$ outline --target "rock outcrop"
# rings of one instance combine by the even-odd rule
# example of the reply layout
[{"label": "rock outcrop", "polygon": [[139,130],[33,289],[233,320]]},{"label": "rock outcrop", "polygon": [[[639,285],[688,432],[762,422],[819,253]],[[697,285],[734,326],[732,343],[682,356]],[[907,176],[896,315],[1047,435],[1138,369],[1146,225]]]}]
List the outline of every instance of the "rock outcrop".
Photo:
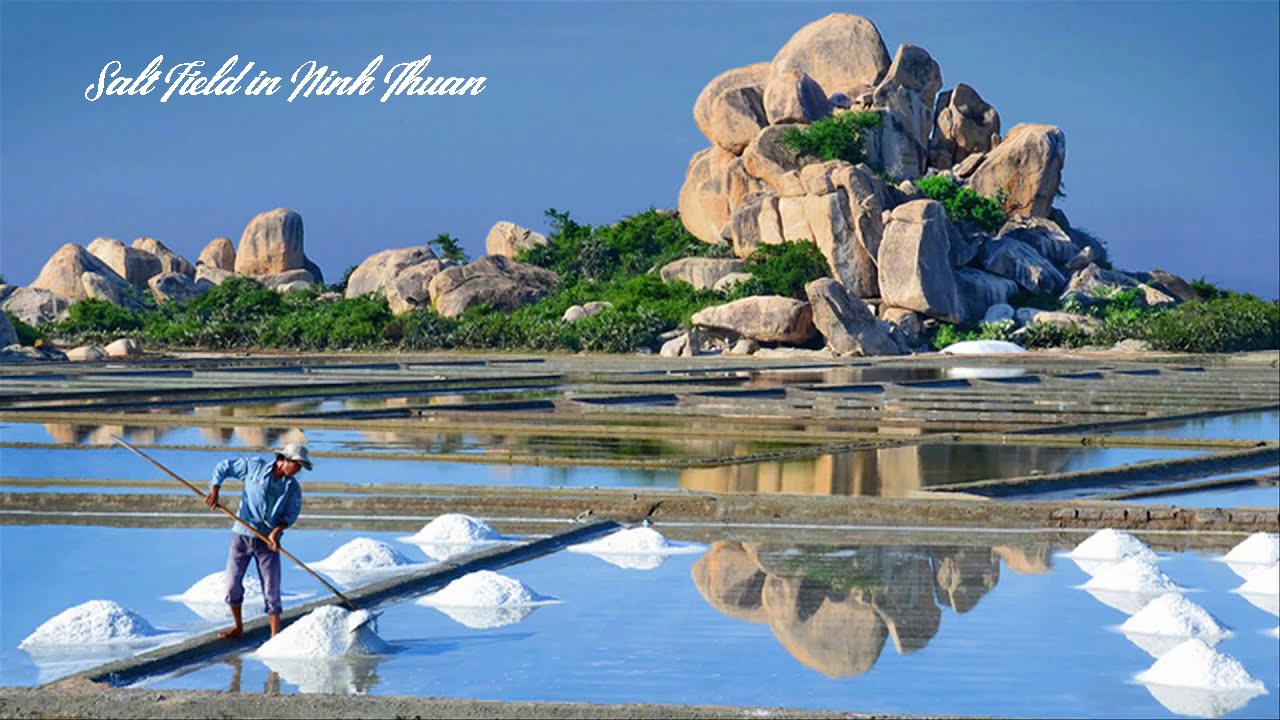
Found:
[{"label": "rock outcrop", "polygon": [[1005,210],[1010,216],[1025,215],[1047,217],[1060,187],[1061,175],[1066,157],[1066,139],[1061,129],[1050,125],[1023,124],[1014,127],[998,146],[988,153],[985,159],[969,179],[969,185],[982,195],[993,198],[1005,192]]},{"label": "rock outcrop", "polygon": [[941,204],[932,200],[916,200],[899,206],[893,210],[890,223],[886,226],[879,252],[882,297],[889,306],[913,310],[928,316],[954,323],[963,321],[964,316],[950,259],[949,222]]},{"label": "rock outcrop", "polygon": [[664,282],[683,281],[700,290],[713,288],[725,276],[744,271],[745,261],[736,259],[689,257],[674,261],[660,268],[659,273]]},{"label": "rock outcrop", "polygon": [[86,248],[89,253],[95,256],[128,282],[132,286],[139,289],[145,289],[150,278],[162,272],[160,259],[150,252],[125,245],[120,241],[113,238],[99,237],[90,243]]},{"label": "rock outcrop", "polygon": [[860,94],[876,84],[884,75],[891,62],[877,27],[868,19],[848,14],[831,14],[802,28],[794,34],[775,56],[772,62],[772,69],[775,74],[790,70],[797,70],[806,74],[819,84],[826,93],[844,93],[852,97]]},{"label": "rock outcrop", "polygon": [[210,241],[202,250],[197,259],[197,268],[201,265],[227,271],[234,271],[236,254],[234,246],[230,239],[225,237],[218,237]]},{"label": "rock outcrop", "polygon": [[150,254],[158,260],[161,273],[180,273],[192,279],[195,274],[195,268],[191,263],[158,240],[153,238],[138,238],[130,245],[133,249]]},{"label": "rock outcrop", "polygon": [[59,322],[66,319],[72,301],[67,297],[48,290],[31,287],[17,287],[4,299],[2,307],[27,324],[34,326],[45,323]]},{"label": "rock outcrop", "polygon": [[452,261],[441,259],[427,259],[417,264],[407,267],[395,275],[391,282],[384,287],[389,308],[393,314],[400,314],[431,305],[431,299],[429,289],[431,280],[442,270],[456,266]]},{"label": "rock outcrop", "polygon": [[705,308],[694,314],[691,321],[694,326],[714,331],[723,331],[737,338],[750,338],[762,343],[803,344],[813,339],[817,333],[812,321],[811,311],[808,303],[790,298],[778,296],[753,296],[722,305]]},{"label": "rock outcrop", "polygon": [[[999,115],[995,108],[983,100],[976,90],[962,82],[937,97],[933,132],[929,146],[929,162],[931,166],[940,169],[955,168],[958,177],[967,177],[975,171],[978,163],[985,159],[984,154],[992,150],[999,140],[1001,128]],[[972,161],[971,167],[955,167],[975,156],[984,156]]]},{"label": "rock outcrop", "polygon": [[344,297],[352,298],[371,293],[383,292],[396,277],[407,268],[436,258],[435,254],[429,247],[423,246],[385,250],[369,256],[356,267],[348,278]]},{"label": "rock outcrop", "polygon": [[[47,290],[62,296],[73,302],[91,297],[99,297],[108,293],[114,296],[123,296],[129,291],[129,283],[106,264],[79,245],[69,243],[64,245],[50,257],[35,280],[30,284],[29,288]],[[87,286],[82,277],[87,274],[91,275],[90,281]]]},{"label": "rock outcrop", "polygon": [[512,258],[521,252],[536,245],[545,245],[549,242],[545,236],[531,230],[507,221],[498,221],[490,230],[486,237],[486,255],[501,255]]},{"label": "rock outcrop", "polygon": [[299,269],[305,269],[303,220],[299,214],[291,210],[279,208],[256,215],[248,224],[243,232],[236,252],[234,269],[237,274],[252,275],[271,275]]},{"label": "rock outcrop", "polygon": [[503,256],[486,256],[466,265],[451,267],[436,274],[429,283],[429,293],[435,310],[445,317],[456,317],[472,306],[487,305],[498,311],[511,311],[536,301],[551,291],[558,282],[557,274],[542,268],[517,262]]},{"label": "rock outcrop", "polygon": [[806,285],[805,289],[811,308],[813,325],[826,340],[828,345],[837,355],[855,355],[866,356],[899,354],[900,350],[885,327],[875,317],[860,298],[849,294],[841,283],[832,278],[821,278]]}]

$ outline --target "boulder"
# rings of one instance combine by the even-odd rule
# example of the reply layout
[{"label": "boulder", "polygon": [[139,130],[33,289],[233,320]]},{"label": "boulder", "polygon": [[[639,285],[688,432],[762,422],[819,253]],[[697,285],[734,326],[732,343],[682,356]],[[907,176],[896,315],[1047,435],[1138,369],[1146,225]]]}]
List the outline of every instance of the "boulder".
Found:
[{"label": "boulder", "polygon": [[283,272],[258,276],[255,279],[268,288],[282,293],[302,288],[297,286],[285,288],[296,283],[306,283],[309,287],[318,284],[310,271],[301,268]]},{"label": "boulder", "polygon": [[902,119],[907,131],[916,142],[918,147],[927,149],[934,120],[934,99],[941,86],[941,70],[936,61],[923,49],[914,45],[904,44],[899,47],[892,63],[885,76],[872,92],[872,102],[875,107],[889,109]]},{"label": "boulder", "polygon": [[189,261],[170,249],[157,239],[151,238],[137,238],[132,244],[132,248],[150,254],[158,259],[161,273],[169,272],[180,273],[192,279],[195,274],[195,268]]},{"label": "boulder", "polygon": [[957,289],[955,273],[949,259],[950,245],[945,212],[941,204],[932,200],[916,200],[897,207],[893,211],[879,250],[879,278],[881,295],[887,305],[913,310],[932,317],[954,323],[963,321],[963,309]]},{"label": "boulder", "polygon": [[678,197],[678,210],[682,223],[691,234],[704,242],[715,244],[723,244],[722,229],[729,219],[728,190],[727,174],[730,162],[735,159],[732,154],[718,147],[712,147],[703,150],[693,156],[688,167],[685,180]]},{"label": "boulder", "polygon": [[833,278],[820,278],[807,284],[804,288],[810,304],[813,324],[835,354],[867,356],[901,354],[898,346],[860,298],[847,292],[844,286]]},{"label": "boulder", "polygon": [[431,304],[429,288],[431,280],[440,272],[456,265],[451,260],[437,259],[428,259],[404,269],[395,275],[394,279],[385,286],[385,293],[390,311],[394,314],[402,314]]},{"label": "boulder", "polygon": [[728,274],[744,272],[745,261],[736,259],[689,257],[676,260],[662,267],[659,273],[664,282],[683,281],[700,290],[712,288],[718,281]]},{"label": "boulder", "polygon": [[761,128],[768,125],[761,91],[758,87],[747,86],[733,88],[723,91],[710,103],[708,137],[717,146],[735,155],[740,154],[759,132]]},{"label": "boulder", "polygon": [[[805,240],[812,241],[814,234],[808,223],[805,196],[783,197],[778,199],[778,213],[781,225],[781,235],[784,240],[790,242]],[[766,240],[762,235],[762,241]]]},{"label": "boulder", "polygon": [[1154,269],[1149,273],[1145,273],[1141,279],[1149,285],[1163,292],[1181,302],[1198,301],[1202,299],[1186,280],[1178,276],[1159,269]]},{"label": "boulder", "polygon": [[1139,283],[1138,288],[1142,294],[1139,297],[1140,302],[1147,307],[1157,308],[1158,307],[1169,307],[1177,305],[1180,301],[1176,298],[1160,289],[1144,283]]},{"label": "boulder", "polygon": [[968,265],[976,258],[984,243],[989,239],[988,235],[979,231],[967,233],[962,231],[953,223],[948,220],[949,258],[953,267],[958,268]]},{"label": "boulder", "polygon": [[1063,265],[1061,269],[1067,273],[1074,273],[1084,269],[1092,264],[1096,264],[1097,260],[1092,247],[1085,247]]},{"label": "boulder", "polygon": [[1111,349],[1117,352],[1132,353],[1150,353],[1153,349],[1152,345],[1147,341],[1133,338],[1129,338],[1116,342]]},{"label": "boulder", "polygon": [[967,179],[973,174],[986,158],[986,152],[979,152],[966,157],[950,169],[959,179]]},{"label": "boulder", "polygon": [[1060,187],[1060,180],[1066,156],[1065,134],[1059,128],[1049,125],[1022,124],[1014,127],[1000,144],[988,153],[987,158],[969,179],[969,185],[982,195],[995,198],[1000,191],[1006,192],[1005,209],[1010,216],[1025,215],[1047,217]]},{"label": "boulder", "polygon": [[694,326],[725,331],[737,337],[753,339],[762,343],[802,344],[814,338],[817,332],[813,324],[809,304],[792,298],[777,296],[754,296],[717,306],[705,308],[694,314],[691,321]]},{"label": "boulder", "polygon": [[582,319],[593,316],[613,307],[612,303],[605,301],[594,301],[579,305],[574,305],[567,309],[562,316],[562,322],[575,322]]},{"label": "boulder", "polygon": [[315,285],[324,286],[324,276],[320,266],[304,255],[304,263],[303,267],[310,275]]},{"label": "boulder", "polygon": [[1039,217],[1015,216],[1006,221],[997,234],[996,238],[1011,238],[1025,243],[1033,248],[1042,256],[1059,266],[1069,263],[1081,250],[1057,224],[1047,218]]},{"label": "boulder", "polygon": [[236,254],[234,246],[231,240],[225,237],[217,237],[210,241],[202,250],[197,259],[197,270],[201,265],[227,271],[234,271]]},{"label": "boulder", "polygon": [[104,283],[110,286],[116,293],[125,294],[130,286],[127,281],[103,262],[79,245],[69,243],[64,245],[50,257],[35,280],[29,287],[33,289],[48,290],[64,297],[73,302],[89,297],[81,277],[86,273],[91,273],[101,276]]},{"label": "boulder", "polygon": [[132,288],[126,284],[115,282],[102,274],[91,272],[85,272],[80,276],[85,298],[101,300],[132,311],[143,309],[141,303],[136,300],[130,292]]},{"label": "boulder", "polygon": [[821,86],[802,71],[792,69],[779,72],[771,78],[765,88],[763,96],[763,105],[768,124],[809,123],[831,116],[833,106]]},{"label": "boulder", "polygon": [[832,179],[836,186],[844,190],[847,197],[850,212],[849,221],[858,242],[874,263],[877,259],[884,229],[883,215],[886,209],[895,205],[891,196],[891,191],[865,163],[853,166],[843,164],[832,173]]},{"label": "boulder", "polygon": [[697,342],[690,337],[691,333],[683,333],[675,337],[664,342],[660,349],[659,353],[661,357],[691,357],[697,355]]},{"label": "boulder", "polygon": [[973,173],[999,138],[1001,130],[999,113],[992,106],[983,100],[976,90],[962,82],[953,89],[938,95],[935,107],[933,132],[929,144],[929,166],[941,169],[956,167],[956,174],[961,177],[967,177]]},{"label": "boulder", "polygon": [[882,77],[889,66],[889,56],[879,32],[873,23],[865,18],[837,12],[809,24],[797,31],[779,51],[772,61],[772,70],[775,75],[788,70],[799,70],[811,77],[828,93],[843,92],[855,97],[861,88],[875,85]]},{"label": "boulder", "polygon": [[558,282],[558,276],[549,270],[518,262],[500,255],[483,257],[469,264],[446,268],[434,276],[429,283],[429,293],[436,311],[446,317],[457,317],[470,307],[486,304],[499,311],[511,311],[536,301],[550,292]]},{"label": "boulder", "polygon": [[181,302],[186,302],[202,294],[200,288],[193,279],[184,274],[175,272],[166,272],[153,277],[148,284],[151,292],[157,303],[161,304],[172,301]]},{"label": "boulder", "polygon": [[762,242],[761,233],[762,222],[761,215],[763,205],[767,202],[771,203],[770,217],[776,214],[776,197],[770,193],[761,192],[752,194],[734,209],[727,223],[722,231],[724,240],[730,244],[736,257],[745,258],[755,251]]},{"label": "boulder", "polygon": [[41,324],[59,322],[67,318],[69,308],[72,302],[69,298],[49,290],[27,287],[17,287],[3,301],[3,309],[29,325],[35,326]]},{"label": "boulder", "polygon": [[739,338],[725,353],[730,355],[745,356],[753,355],[760,350],[760,345],[757,341],[747,338]]},{"label": "boulder", "polygon": [[832,273],[851,293],[858,297],[872,297],[880,295],[875,257],[859,242],[853,227],[850,223],[852,214],[847,193],[842,188],[824,195],[804,197],[804,204],[807,223],[812,233],[812,240],[826,258]]},{"label": "boulder", "polygon": [[1006,303],[1001,302],[991,305],[986,311],[981,320],[982,324],[989,324],[1015,320],[1015,312],[1014,308]]},{"label": "boulder", "polygon": [[[407,268],[435,258],[434,252],[425,245],[406,248],[385,250],[369,256],[356,267],[348,278],[345,293],[345,298],[352,298],[371,293],[382,293],[399,273]],[[490,231],[490,240],[495,232]]]},{"label": "boulder", "polygon": [[1077,329],[1089,333],[1096,331],[1100,326],[1100,321],[1093,317],[1065,312],[1051,311],[1040,311],[1031,314],[1029,323],[1040,323],[1050,325],[1062,329]]},{"label": "boulder", "polygon": [[226,279],[235,275],[234,271],[219,268],[208,265],[198,264],[196,267],[195,281],[197,285],[204,283],[214,286],[221,285]]},{"label": "boulder", "polygon": [[880,126],[866,130],[864,137],[864,147],[868,164],[880,167],[891,177],[910,180],[922,177],[927,167],[927,147],[917,139],[911,123],[896,110],[889,108],[878,108],[871,110],[881,116]]},{"label": "boulder", "polygon": [[19,339],[16,330],[7,313],[0,311],[0,348],[4,348],[19,343]]},{"label": "boulder", "polygon": [[137,343],[131,338],[120,338],[105,346],[104,351],[107,356],[113,358],[122,358],[135,357],[141,354],[141,350]]},{"label": "boulder", "polygon": [[[984,321],[991,308],[1005,304],[1017,292],[1018,286],[1013,280],[995,275],[975,268],[962,268],[956,271],[957,286],[964,312],[964,322],[973,322],[980,319]],[[1008,316],[1012,317],[1012,307]]]},{"label": "boulder", "polygon": [[[782,199],[771,193],[761,199],[758,217],[758,224],[760,243],[765,245],[780,244],[784,241],[783,226],[781,212],[781,203]],[[735,249],[735,255],[742,257]]]},{"label": "boulder", "polygon": [[742,154],[742,162],[747,173],[761,180],[780,196],[789,197],[804,195],[805,189],[798,173],[806,164],[822,161],[815,156],[802,154],[781,142],[782,134],[796,130],[793,126],[779,125],[763,128],[744,150]]},{"label": "boulder", "polygon": [[106,359],[107,355],[103,349],[97,346],[80,346],[66,352],[66,358],[70,361],[76,362],[97,361]]},{"label": "boulder", "polygon": [[1090,296],[1108,296],[1117,291],[1138,286],[1137,280],[1117,271],[1103,268],[1096,264],[1091,263],[1084,268],[1072,274],[1063,296],[1078,293]]},{"label": "boulder", "polygon": [[762,93],[770,75],[770,63],[763,62],[744,67],[731,69],[714,78],[701,92],[696,100],[693,111],[695,122],[702,133],[711,141],[711,104],[723,92],[742,87],[752,87]]},{"label": "boulder", "polygon": [[243,232],[236,252],[234,269],[237,274],[258,275],[270,275],[305,268],[305,262],[303,242],[304,230],[301,215],[291,210],[280,208],[256,215],[247,225]]},{"label": "boulder", "polygon": [[727,274],[721,278],[713,285],[712,289],[718,292],[727,293],[737,284],[751,280],[753,276],[749,273],[743,272],[736,272]]},{"label": "boulder", "polygon": [[132,247],[126,246],[121,242],[113,238],[99,237],[89,244],[87,251],[102,261],[135,288],[145,289],[150,278],[162,272],[160,259],[152,253]]},{"label": "boulder", "polygon": [[751,175],[746,169],[742,158],[738,157],[730,161],[726,168],[724,184],[726,191],[726,200],[728,208],[731,213],[753,194],[759,192],[772,192],[768,185],[758,178]]},{"label": "boulder", "polygon": [[536,245],[548,245],[548,239],[541,234],[507,221],[498,221],[490,230],[486,238],[486,254],[493,255],[502,255],[513,258],[521,252]]},{"label": "boulder", "polygon": [[922,338],[925,332],[922,316],[914,311],[901,308],[886,307],[881,310],[881,320],[891,328],[896,329],[898,335],[904,339],[908,345],[916,342]]},{"label": "boulder", "polygon": [[993,274],[1013,280],[1026,291],[1033,293],[1060,293],[1066,284],[1066,280],[1052,263],[1027,244],[1009,238],[986,241],[978,258],[982,267]]}]

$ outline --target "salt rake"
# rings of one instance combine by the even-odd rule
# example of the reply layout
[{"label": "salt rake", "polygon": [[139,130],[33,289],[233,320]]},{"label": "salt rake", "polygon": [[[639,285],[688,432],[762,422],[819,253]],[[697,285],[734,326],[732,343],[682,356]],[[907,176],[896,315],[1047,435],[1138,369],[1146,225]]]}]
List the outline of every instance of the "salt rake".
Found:
[{"label": "salt rake", "polygon": [[[188,488],[203,499],[208,498],[204,492],[169,469],[119,437],[112,435],[112,439],[121,445],[154,465],[172,478]],[[347,605],[352,611],[361,610],[356,604],[321,576],[281,546],[279,546],[279,552],[288,558],[305,571],[311,575]],[[262,541],[270,545],[270,540],[256,529],[244,521],[220,503],[217,503],[216,508],[249,530]]]}]

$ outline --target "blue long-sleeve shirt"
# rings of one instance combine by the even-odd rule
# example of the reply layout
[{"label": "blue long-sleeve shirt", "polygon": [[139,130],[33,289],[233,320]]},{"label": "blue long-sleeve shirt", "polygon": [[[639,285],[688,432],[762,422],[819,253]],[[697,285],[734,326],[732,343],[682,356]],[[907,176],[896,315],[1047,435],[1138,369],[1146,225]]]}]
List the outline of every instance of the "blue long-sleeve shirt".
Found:
[{"label": "blue long-sleeve shirt", "polygon": [[[243,491],[237,516],[266,536],[277,526],[293,526],[301,511],[302,496],[299,482],[291,476],[277,480],[272,477],[273,459],[253,458],[230,458],[218,463],[213,472],[210,488],[218,488],[227,478],[239,478],[243,483]],[[251,532],[242,525],[235,523],[232,531],[243,535],[252,536]]]}]

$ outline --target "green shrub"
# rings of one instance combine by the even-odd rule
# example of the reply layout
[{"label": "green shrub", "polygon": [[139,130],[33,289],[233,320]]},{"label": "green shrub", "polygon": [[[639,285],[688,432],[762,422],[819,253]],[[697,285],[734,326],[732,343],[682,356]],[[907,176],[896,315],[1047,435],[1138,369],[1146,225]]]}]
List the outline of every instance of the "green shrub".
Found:
[{"label": "green shrub", "polygon": [[963,228],[969,226],[995,233],[1007,219],[1000,199],[984,197],[969,187],[962,187],[950,178],[940,175],[915,180],[916,186],[928,197],[942,204],[950,220]]},{"label": "green shrub", "polygon": [[77,302],[70,306],[67,319],[55,325],[56,332],[76,337],[99,337],[109,333],[125,333],[142,329],[142,319],[134,313],[104,300],[89,298]]},{"label": "green shrub", "polygon": [[820,120],[809,125],[789,128],[780,134],[779,142],[801,154],[819,157],[824,161],[843,160],[852,164],[862,163],[866,160],[864,139],[866,131],[882,126],[883,120],[878,113],[866,111],[845,113]]},{"label": "green shrub", "polygon": [[1011,341],[1016,323],[1012,320],[1004,320],[999,322],[957,325],[942,323],[937,325],[930,343],[935,349],[940,350],[950,345],[958,342],[978,340],[992,340]]},{"label": "green shrub", "polygon": [[44,333],[6,310],[4,311],[13,327],[19,344],[26,346],[34,345],[37,340],[44,339]]},{"label": "green shrub", "polygon": [[1232,293],[1230,297],[1221,297],[1201,302],[1188,302],[1171,309],[1154,314],[1146,324],[1144,338],[1157,350],[1202,353],[1235,352],[1257,350],[1280,349],[1280,301],[1266,302],[1252,295]]},{"label": "green shrub", "polygon": [[464,264],[469,262],[469,258],[463,250],[459,241],[447,233],[441,233],[427,243],[427,246],[433,250],[439,257],[460,264]]},{"label": "green shrub", "polygon": [[813,280],[831,275],[829,265],[825,257],[815,244],[806,240],[796,240],[774,245],[762,245],[746,259],[746,269],[752,276],[752,280],[736,285],[730,297],[736,299],[753,295],[777,295],[806,300],[804,286]]},{"label": "green shrub", "polygon": [[1061,299],[1057,294],[1048,292],[1030,293],[1019,288],[1009,299],[1006,303],[1016,308],[1029,307],[1045,310],[1059,310],[1061,305]]},{"label": "green shrub", "polygon": [[1063,327],[1041,322],[1034,322],[1026,326],[1025,332],[1021,337],[1021,345],[1028,349],[1040,349],[1057,347],[1076,348],[1089,344],[1092,340],[1092,336],[1088,332],[1076,327]]},{"label": "green shrub", "polygon": [[579,320],[573,325],[580,339],[581,349],[593,352],[624,353],[634,352],[642,347],[651,347],[656,344],[656,336],[667,328],[668,323],[655,313],[643,307],[628,310],[608,309],[596,315]]},{"label": "green shrub", "polygon": [[446,349],[450,347],[449,338],[457,325],[457,321],[442,317],[433,307],[428,306],[415,309],[400,318],[401,334],[400,341],[401,347],[407,350],[422,351]]},{"label": "green shrub", "polygon": [[1228,297],[1232,294],[1219,288],[1215,285],[1207,281],[1202,276],[1189,282],[1192,289],[1201,299],[1206,301]]}]

